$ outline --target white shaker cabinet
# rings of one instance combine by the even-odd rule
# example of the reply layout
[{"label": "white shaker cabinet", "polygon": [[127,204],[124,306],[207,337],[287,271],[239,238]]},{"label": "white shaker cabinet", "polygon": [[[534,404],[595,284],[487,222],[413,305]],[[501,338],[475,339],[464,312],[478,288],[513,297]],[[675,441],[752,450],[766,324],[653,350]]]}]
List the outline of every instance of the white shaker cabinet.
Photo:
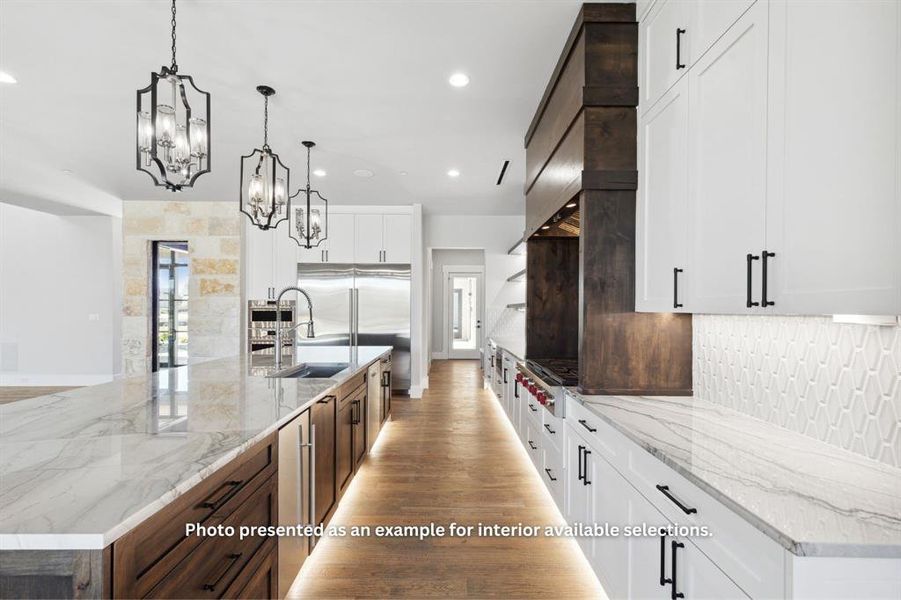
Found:
[{"label": "white shaker cabinet", "polygon": [[689,31],[693,29],[693,23],[697,6],[695,2],[687,2],[683,0],[659,0],[653,4],[647,15],[639,24],[639,105],[642,113],[651,108],[664,93],[686,73],[691,61],[691,45]]},{"label": "white shaker cabinet", "polygon": [[383,214],[356,214],[355,219],[355,263],[380,263],[383,249]]},{"label": "white shaker cabinet", "polygon": [[411,249],[412,229],[412,219],[410,214],[385,214],[383,222],[383,262],[399,264],[409,264],[412,259]]},{"label": "white shaker cabinet", "polygon": [[297,266],[298,246],[288,235],[286,223],[275,229],[263,230],[245,222],[245,293],[248,300],[272,299],[282,288],[297,284]]},{"label": "white shaker cabinet", "polygon": [[643,117],[639,139],[639,178],[637,212],[636,263],[636,305],[639,310],[654,312],[684,312],[692,310],[687,301],[688,280],[691,276],[691,269],[687,269],[688,239],[688,80],[683,78]]},{"label": "white shaker cabinet", "polygon": [[765,247],[765,212],[767,93],[767,2],[757,2],[694,66],[689,74],[689,224],[691,283],[688,303],[694,312],[752,313],[760,295],[760,250]]},{"label": "white shaker cabinet", "polygon": [[770,267],[771,310],[778,313],[901,314],[901,3],[894,1],[836,1],[775,2],[771,4],[769,164],[766,224],[766,248],[775,254]]},{"label": "white shaker cabinet", "polygon": [[663,542],[664,555],[663,570],[666,579],[671,581],[666,585],[670,590],[683,595],[678,597],[715,600],[751,598],[739,587],[690,540],[682,538],[666,538]]}]

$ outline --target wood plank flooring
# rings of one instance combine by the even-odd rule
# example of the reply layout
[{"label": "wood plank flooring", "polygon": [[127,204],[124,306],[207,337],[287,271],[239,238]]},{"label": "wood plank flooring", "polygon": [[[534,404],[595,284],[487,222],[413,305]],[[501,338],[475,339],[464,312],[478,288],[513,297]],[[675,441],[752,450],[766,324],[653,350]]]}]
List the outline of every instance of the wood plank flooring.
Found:
[{"label": "wood plank flooring", "polygon": [[[448,524],[523,524],[544,526],[563,522],[499,404],[483,386],[478,361],[435,361],[430,376],[430,388],[420,400],[393,399],[393,417],[349,489],[333,519],[335,525]],[[382,597],[503,598],[589,598],[606,597],[574,540],[562,538],[480,537],[400,538],[374,537],[324,537],[306,563],[288,598]]]},{"label": "wood plank flooring", "polygon": [[0,386],[0,404],[31,398],[58,393],[77,388],[74,387],[56,386]]}]

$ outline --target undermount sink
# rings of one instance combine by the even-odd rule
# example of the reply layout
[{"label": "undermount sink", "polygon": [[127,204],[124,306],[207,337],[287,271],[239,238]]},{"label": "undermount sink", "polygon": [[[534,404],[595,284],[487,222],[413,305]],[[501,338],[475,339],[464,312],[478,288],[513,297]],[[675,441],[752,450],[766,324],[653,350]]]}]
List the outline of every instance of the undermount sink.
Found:
[{"label": "undermount sink", "polygon": [[290,369],[273,374],[272,377],[283,378],[329,378],[349,367],[349,363],[332,362],[330,363],[323,362],[321,363],[302,363]]}]

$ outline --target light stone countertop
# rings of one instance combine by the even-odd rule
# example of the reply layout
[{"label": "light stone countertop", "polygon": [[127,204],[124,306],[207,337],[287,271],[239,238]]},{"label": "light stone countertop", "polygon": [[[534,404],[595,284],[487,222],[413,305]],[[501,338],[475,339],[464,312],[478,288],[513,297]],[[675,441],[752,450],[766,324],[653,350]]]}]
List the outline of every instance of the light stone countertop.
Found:
[{"label": "light stone countertop", "polygon": [[488,339],[495,342],[500,347],[507,351],[516,358],[522,360],[525,358],[525,341],[524,336],[503,336],[489,335]]},{"label": "light stone countertop", "polygon": [[320,347],[302,348],[292,362],[351,362],[349,368],[328,379],[266,378],[274,370],[271,356],[247,355],[225,358],[42,397],[0,405],[0,550],[102,549],[204,479],[355,374],[391,351],[389,346],[359,347],[356,361],[350,361],[348,348]]},{"label": "light stone countertop", "polygon": [[584,406],[791,552],[800,556],[869,557],[901,558],[901,470],[701,399],[686,397],[581,396],[570,389],[569,393],[582,401]]}]

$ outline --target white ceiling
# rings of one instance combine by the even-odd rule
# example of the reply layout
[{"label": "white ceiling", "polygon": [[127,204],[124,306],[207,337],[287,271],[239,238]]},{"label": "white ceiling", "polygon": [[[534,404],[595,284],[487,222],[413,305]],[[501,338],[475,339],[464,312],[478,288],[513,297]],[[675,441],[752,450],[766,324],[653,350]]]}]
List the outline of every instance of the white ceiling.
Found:
[{"label": "white ceiling", "polygon": [[[523,214],[524,134],[580,6],[578,1],[418,1],[180,0],[178,4],[178,60],[180,71],[194,76],[196,85],[212,94],[213,171],[179,196],[191,200],[236,200],[240,156],[262,143],[262,99],[253,88],[265,82],[278,90],[270,105],[270,145],[291,168],[295,185],[305,178],[302,138],[317,141],[312,164],[329,174],[313,183],[335,204],[422,204],[426,212],[466,214]],[[150,72],[169,62],[169,5],[162,0],[1,0],[0,5],[0,69],[18,78],[18,85],[0,85],[0,200],[61,212],[114,212],[119,200],[172,199],[172,193],[153,186],[148,176],[134,169],[135,90],[148,84]],[[468,88],[451,88],[446,79],[458,69],[471,76]],[[503,185],[494,185],[504,159],[512,161]],[[351,175],[355,169],[371,169],[376,175],[366,180]],[[445,174],[452,167],[462,174],[454,180]]]}]

